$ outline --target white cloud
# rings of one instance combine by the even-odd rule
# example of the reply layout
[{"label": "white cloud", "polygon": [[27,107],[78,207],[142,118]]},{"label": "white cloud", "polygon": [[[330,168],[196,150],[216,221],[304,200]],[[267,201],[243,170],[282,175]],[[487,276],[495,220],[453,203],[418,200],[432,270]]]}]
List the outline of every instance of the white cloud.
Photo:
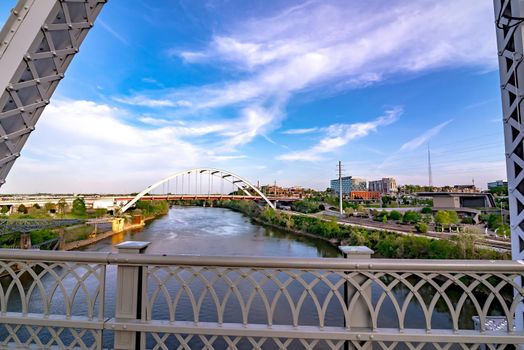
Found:
[{"label": "white cloud", "polygon": [[177,101],[173,101],[169,99],[156,99],[148,98],[144,96],[135,96],[133,97],[126,97],[114,98],[115,101],[125,104],[138,106],[153,107],[153,108],[160,107],[189,107],[193,104],[189,101],[181,100]]},{"label": "white cloud", "polygon": [[304,134],[313,133],[318,131],[321,129],[316,127],[314,128],[309,128],[295,129],[291,129],[283,131],[282,130],[282,134],[295,135],[300,135]]},{"label": "white cloud", "polygon": [[314,146],[305,150],[292,152],[278,156],[277,159],[287,161],[316,161],[322,159],[322,155],[328,153],[332,152],[344,146],[352,140],[364,137],[372,132],[376,131],[379,127],[388,125],[397,121],[402,112],[402,108],[394,108],[394,109],[386,111],[385,115],[371,121],[351,124],[334,124],[324,129],[325,133],[324,137]]},{"label": "white cloud", "polygon": [[442,123],[428,130],[422,134],[415,138],[405,143],[401,146],[400,151],[410,151],[414,150],[418,148],[422,145],[424,145],[428,143],[430,139],[439,134],[442,129],[453,121],[449,120]]},{"label": "white cloud", "polygon": [[[281,112],[287,100],[297,93],[314,91],[335,92],[372,85],[399,75],[408,75],[449,67],[476,67],[483,70],[497,69],[494,26],[485,24],[493,21],[492,4],[488,1],[464,0],[421,1],[399,0],[385,5],[383,1],[371,0],[364,3],[336,0],[328,2],[317,0],[291,7],[271,16],[242,19],[229,25],[228,29],[215,33],[204,48],[186,49],[172,48],[168,54],[181,57],[186,63],[220,65],[234,72],[238,78],[200,86],[140,92],[133,96],[118,99],[119,102],[150,107],[178,107],[192,116],[203,110],[215,112],[223,108],[238,108],[239,114],[236,118],[242,118],[252,126],[238,134],[231,130],[232,144],[241,145],[261,135],[267,137],[268,131],[275,130],[285,116]],[[245,116],[261,108],[265,111],[254,119]]]},{"label": "white cloud", "polygon": [[232,155],[214,150],[206,145],[197,145],[184,139],[184,137],[204,134],[211,132],[200,128],[163,126],[147,129],[123,122],[133,117],[128,111],[110,106],[89,101],[55,100],[46,109],[39,122],[36,132],[32,135],[3,187],[1,192],[34,192],[45,191],[61,193],[66,192],[135,192],[145,187],[153,181],[172,172],[206,164],[213,165],[217,162],[244,158],[236,153]]}]

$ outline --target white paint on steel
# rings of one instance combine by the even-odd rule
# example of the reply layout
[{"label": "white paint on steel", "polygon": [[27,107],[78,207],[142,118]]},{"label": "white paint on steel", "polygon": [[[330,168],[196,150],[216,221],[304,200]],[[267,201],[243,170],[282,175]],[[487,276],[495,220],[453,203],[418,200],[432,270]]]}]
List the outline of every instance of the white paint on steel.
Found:
[{"label": "white paint on steel", "polygon": [[[120,212],[124,213],[143,197],[158,187],[171,180],[187,174],[198,173],[207,173],[211,176],[219,177],[223,180],[230,182],[234,186],[241,190],[248,196],[252,196],[252,194],[248,192],[246,188],[239,184],[243,184],[252,190],[266,202],[271,208],[275,209],[275,205],[257,188],[244,178],[230,172],[224,170],[213,168],[196,168],[175,173],[149,186],[137,195],[129,202],[121,208]],[[233,180],[228,179],[230,176]]]},{"label": "white paint on steel", "polygon": [[19,0],[0,33],[0,186],[4,183],[6,177],[22,149],[45,107],[49,104],[50,99],[85,37],[92,26],[106,0]]},{"label": "white paint on steel", "polygon": [[[523,64],[524,40],[522,21],[524,1],[520,0],[493,0],[494,4],[498,49],[501,90],[507,177],[508,181],[512,255],[513,260],[524,260],[524,122],[523,118],[524,112],[524,95],[522,91],[524,87],[524,68]],[[517,331],[524,331],[524,304],[518,303],[518,310],[515,315]],[[519,275],[517,283],[521,284]]]}]

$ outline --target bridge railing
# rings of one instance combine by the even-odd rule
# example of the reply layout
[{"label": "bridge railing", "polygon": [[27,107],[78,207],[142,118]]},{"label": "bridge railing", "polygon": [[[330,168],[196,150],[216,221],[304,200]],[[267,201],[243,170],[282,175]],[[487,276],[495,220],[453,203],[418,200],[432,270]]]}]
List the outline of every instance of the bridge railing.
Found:
[{"label": "bridge railing", "polygon": [[[119,253],[56,252],[0,250],[0,347],[74,348],[91,349],[111,348],[120,349],[364,349],[429,349],[476,348],[503,349],[524,342],[524,332],[514,329],[515,313],[519,311],[524,291],[519,281],[524,273],[524,264],[510,261],[435,261],[374,259],[370,260],[172,256],[139,254],[143,247],[134,243],[122,246]],[[498,327],[489,327],[495,321]]]}]

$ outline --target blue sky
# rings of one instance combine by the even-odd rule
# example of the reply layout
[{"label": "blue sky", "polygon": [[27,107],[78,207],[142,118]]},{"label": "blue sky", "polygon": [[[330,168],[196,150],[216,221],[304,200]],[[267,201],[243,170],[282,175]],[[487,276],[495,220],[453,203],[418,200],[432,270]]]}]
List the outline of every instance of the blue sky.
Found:
[{"label": "blue sky", "polygon": [[[349,1],[268,1],[112,0],[105,7],[54,96],[3,187],[1,192],[135,192],[160,178],[183,169],[202,166],[221,167],[255,181],[325,189],[335,174],[337,160],[344,162],[345,174],[364,177],[371,180],[390,175],[402,183],[427,184],[427,144],[431,144],[435,185],[475,183],[484,188],[487,181],[505,178],[505,169],[499,84],[492,0]],[[2,24],[14,0],[0,2],[0,20]]]}]

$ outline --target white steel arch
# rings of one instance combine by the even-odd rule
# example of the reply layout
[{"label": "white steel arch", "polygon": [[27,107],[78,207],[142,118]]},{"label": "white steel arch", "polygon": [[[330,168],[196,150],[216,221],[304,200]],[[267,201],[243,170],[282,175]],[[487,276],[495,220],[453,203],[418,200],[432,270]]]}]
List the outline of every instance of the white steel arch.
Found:
[{"label": "white steel arch", "polygon": [[120,209],[120,213],[124,213],[143,197],[155,189],[172,180],[188,174],[209,174],[207,175],[218,177],[230,183],[240,189],[248,196],[253,196],[254,194],[250,193],[249,190],[253,190],[256,195],[261,197],[271,208],[275,209],[275,205],[257,188],[248,181],[240,176],[225,170],[214,168],[195,168],[188,170],[177,172],[149,186],[138,194],[129,202]]}]

